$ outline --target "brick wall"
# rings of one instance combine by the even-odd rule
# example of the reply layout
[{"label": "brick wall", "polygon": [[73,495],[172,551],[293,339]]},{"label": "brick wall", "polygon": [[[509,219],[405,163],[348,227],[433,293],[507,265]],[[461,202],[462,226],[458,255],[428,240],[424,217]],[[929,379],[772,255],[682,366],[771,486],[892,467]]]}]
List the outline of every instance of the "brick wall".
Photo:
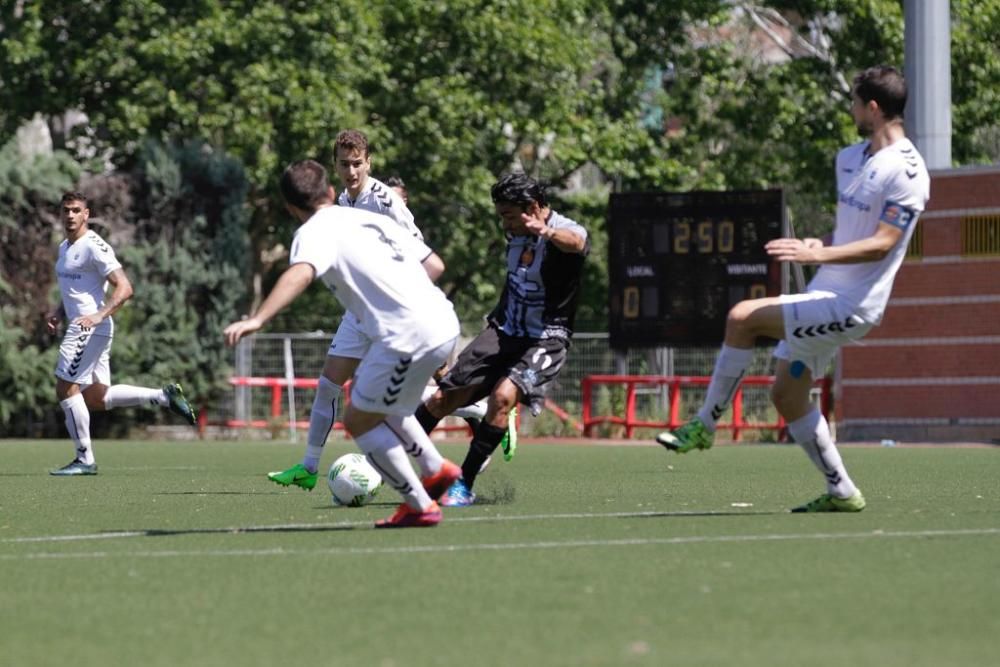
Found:
[{"label": "brick wall", "polygon": [[1000,166],[933,171],[931,175],[931,200],[918,223],[923,229],[923,256],[906,260],[896,277],[892,296],[882,324],[871,331],[861,344],[842,349],[836,386],[837,433],[840,440],[894,439],[903,441],[1000,440],[1000,256],[969,256],[962,253],[962,223],[968,216],[1000,216]]}]

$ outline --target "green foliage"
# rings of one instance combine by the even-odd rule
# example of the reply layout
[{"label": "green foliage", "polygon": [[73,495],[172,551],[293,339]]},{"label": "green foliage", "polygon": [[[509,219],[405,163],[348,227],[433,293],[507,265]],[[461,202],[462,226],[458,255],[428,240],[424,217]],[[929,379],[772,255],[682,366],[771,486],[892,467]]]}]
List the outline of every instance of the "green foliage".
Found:
[{"label": "green foliage", "polygon": [[21,329],[8,323],[16,319],[11,308],[2,307],[0,311],[0,434],[37,434],[38,422],[56,405],[52,370],[55,366],[58,348],[54,346],[44,351],[30,341],[30,337]]},{"label": "green foliage", "polygon": [[236,304],[244,295],[242,281],[249,264],[246,229],[249,217],[245,202],[249,185],[241,165],[234,159],[197,143],[165,146],[147,142],[140,154],[135,207],[133,214],[134,235],[132,243],[117,251],[135,289],[135,297],[118,313],[114,357],[117,380],[138,383],[181,381],[196,403],[211,400],[226,390],[232,353],[223,344],[220,330],[237,316]]}]

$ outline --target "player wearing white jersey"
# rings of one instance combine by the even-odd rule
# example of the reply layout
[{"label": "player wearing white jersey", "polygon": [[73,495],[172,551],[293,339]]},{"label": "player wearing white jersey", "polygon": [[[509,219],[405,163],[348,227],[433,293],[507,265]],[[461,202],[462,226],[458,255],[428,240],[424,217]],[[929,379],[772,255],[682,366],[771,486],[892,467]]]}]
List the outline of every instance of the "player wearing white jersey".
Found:
[{"label": "player wearing white jersey", "polygon": [[717,360],[704,403],[697,417],[676,431],[660,433],[657,442],[679,453],[712,447],[716,422],[728,407],[752,357],[754,343],[760,335],[780,340],[774,354],[778,360],[772,398],[778,411],[788,423],[788,431],[826,478],[826,494],[791,511],[802,512],[858,512],[865,508],[865,499],[849,476],[831,436],[827,422],[808,397],[814,377],[823,374],[840,346],[857,340],[880,322],[896,275],[919,217],[929,198],[929,176],[921,156],[905,136],[902,117],[907,95],[905,80],[895,68],[878,65],[862,72],[853,80],[851,114],[859,130],[868,140],[840,150],[836,161],[838,197],[835,227],[830,246],[819,239],[777,239],[766,244],[767,253],[779,261],[822,265],[804,294],[742,301],[732,308],[727,321],[724,345]]},{"label": "player wearing white jersey", "polygon": [[[348,310],[342,318],[330,346],[318,383],[311,412],[305,452],[301,462],[285,470],[268,473],[268,479],[283,486],[294,485],[311,491],[317,483],[319,462],[329,434],[336,420],[336,405],[346,383],[354,374],[361,360],[369,350],[373,340],[365,331],[358,319]],[[344,188],[337,199],[339,205],[386,216],[392,220],[408,235],[422,242],[424,237],[414,223],[414,217],[397,193],[370,176],[371,163],[367,137],[358,130],[344,130],[338,134],[334,142],[335,169]],[[425,477],[438,468],[438,459],[420,447],[409,443],[407,452],[415,458]],[[434,281],[443,273],[444,265],[439,256],[429,249],[421,259],[428,276]]]},{"label": "player wearing white jersey", "polygon": [[[95,475],[97,470],[90,433],[90,411],[138,405],[166,406],[194,425],[195,418],[179,384],[169,384],[160,389],[117,384],[110,386],[110,352],[114,329],[112,316],[133,294],[132,286],[110,245],[89,227],[89,210],[86,197],[78,192],[66,192],[61,199],[60,215],[66,235],[59,248],[55,267],[62,298],[60,303],[46,318],[49,332],[55,334],[64,318],[68,323],[61,345],[55,372],[57,378],[56,393],[65,414],[66,425],[75,446],[75,459],[65,466],[49,472],[58,476]],[[115,288],[109,299],[105,293],[108,282]]]},{"label": "player wearing white jersey", "polygon": [[[357,323],[360,332],[371,342],[357,366],[343,423],[372,464],[405,501],[389,519],[377,522],[376,527],[434,526],[442,519],[436,500],[461,473],[457,465],[442,458],[412,414],[432,373],[449,357],[460,328],[451,303],[433,283],[422,263],[431,252],[427,246],[383,215],[333,205],[336,197],[323,166],[309,159],[291,164],[282,175],[281,187],[288,211],[302,223],[293,241],[289,267],[252,317],[229,325],[223,333],[231,346],[243,336],[258,330],[318,278],[331,289]],[[429,468],[419,480],[407,460],[407,449],[421,449]]]}]

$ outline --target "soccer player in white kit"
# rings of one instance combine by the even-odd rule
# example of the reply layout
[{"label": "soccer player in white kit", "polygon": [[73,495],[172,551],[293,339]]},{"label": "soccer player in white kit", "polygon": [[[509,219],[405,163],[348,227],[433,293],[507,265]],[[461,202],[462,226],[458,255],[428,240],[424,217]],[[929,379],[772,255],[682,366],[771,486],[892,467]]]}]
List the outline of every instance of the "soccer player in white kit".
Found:
[{"label": "soccer player in white kit", "polygon": [[896,276],[919,217],[929,198],[929,176],[922,158],[904,133],[903,116],[907,95],[905,80],[894,67],[876,66],[859,73],[853,82],[850,112],[865,141],[843,148],[836,157],[838,201],[831,246],[818,239],[777,239],[766,244],[767,253],[780,261],[822,265],[803,294],[742,301],[730,310],[724,344],[715,365],[705,401],[697,416],[674,432],[660,433],[658,443],[680,453],[712,447],[716,422],[731,403],[735,390],[750,363],[756,337],[765,336],[780,340],[774,354],[778,360],[771,400],[788,424],[788,430],[826,479],[826,494],[791,511],[796,512],[857,512],[865,509],[865,499],[848,474],[824,418],[808,398],[813,378],[823,374],[840,346],[858,340],[881,321]]},{"label": "soccer player in white kit", "polygon": [[[111,316],[133,295],[133,289],[111,246],[88,226],[90,213],[85,195],[77,192],[66,192],[61,199],[60,216],[66,236],[59,246],[55,268],[61,293],[61,303],[46,316],[47,329],[54,334],[64,319],[68,322],[61,345],[55,372],[57,378],[56,393],[65,414],[66,426],[75,446],[75,460],[49,474],[60,476],[95,475],[97,470],[90,433],[90,411],[142,405],[166,406],[193,425],[196,418],[178,383],[169,384],[160,389],[118,384],[110,385],[110,355],[114,326]],[[108,282],[114,287],[111,297],[105,297]]]},{"label": "soccer player in white kit", "polygon": [[[351,378],[373,342],[363,330],[357,317],[347,312],[342,319],[331,344],[318,383],[311,411],[305,451],[301,462],[285,470],[268,473],[268,479],[283,486],[294,485],[311,491],[317,483],[319,464],[326,441],[336,419],[336,404],[347,381]],[[408,234],[423,243],[423,237],[403,199],[397,192],[370,175],[371,165],[368,139],[361,131],[351,129],[339,132],[334,142],[335,169],[344,188],[336,200],[340,206],[364,210],[386,216]],[[446,465],[443,472],[438,471],[439,458],[414,442],[406,443],[407,452],[414,457],[424,477],[439,474],[454,481],[461,472]],[[444,272],[444,264],[438,255],[428,249],[428,254],[421,259],[425,270],[433,281]]]},{"label": "soccer player in white kit", "polygon": [[[440,474],[458,467],[442,458],[413,415],[427,381],[453,350],[460,328],[451,303],[433,283],[421,262],[432,253],[429,248],[387,217],[363,210],[334,205],[336,195],[323,166],[311,159],[290,164],[281,178],[281,189],[288,211],[302,223],[294,235],[289,266],[253,317],[229,325],[224,332],[227,343],[234,346],[242,336],[258,330],[318,278],[334,292],[370,343],[357,366],[343,423],[372,464],[405,501],[390,518],[375,523],[377,527],[434,526],[441,520],[441,511],[435,500],[446,490],[452,476]],[[406,450],[419,447],[432,462],[433,473],[420,480],[411,467]]]}]

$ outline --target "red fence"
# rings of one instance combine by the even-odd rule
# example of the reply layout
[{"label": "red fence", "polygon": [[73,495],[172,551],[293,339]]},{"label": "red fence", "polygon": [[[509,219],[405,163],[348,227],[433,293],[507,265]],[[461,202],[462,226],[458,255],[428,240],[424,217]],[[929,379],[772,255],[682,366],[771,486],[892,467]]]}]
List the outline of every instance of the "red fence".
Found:
[{"label": "red fence", "polygon": [[[228,419],[221,424],[230,428],[257,428],[262,429],[277,426],[289,427],[288,417],[282,419],[285,401],[284,392],[290,382],[285,377],[231,377],[228,382],[235,387],[270,388],[270,413],[267,419],[254,419],[248,420]],[[315,389],[318,384],[318,378],[292,378],[291,384],[294,389]],[[445,432],[458,431],[471,432],[466,424],[458,425],[440,425],[434,430]],[[199,429],[203,432],[208,423],[206,414],[202,412],[199,416]],[[349,403],[350,381],[344,384],[343,399],[345,405]],[[296,428],[308,429],[308,419],[297,421]],[[344,431],[344,427],[342,421],[335,421],[333,429]]]},{"label": "red fence", "polygon": [[[680,409],[682,389],[693,387],[708,387],[710,376],[653,376],[631,375],[590,375],[584,377],[581,382],[583,405],[583,435],[592,438],[594,427],[601,424],[624,425],[626,437],[631,438],[635,428],[675,429],[681,425]],[[731,422],[718,424],[716,429],[729,429],[734,440],[738,440],[743,430],[774,430],[783,435],[786,424],[779,414],[777,422],[769,423],[745,422],[743,412],[743,385],[770,386],[774,384],[774,376],[745,376],[734,397]],[[659,386],[668,386],[669,406],[668,421],[644,421],[636,418],[636,402],[637,388]],[[625,385],[625,416],[609,415],[593,415],[592,410],[593,387],[602,384]],[[821,391],[820,397],[821,411],[828,417],[832,405],[831,378],[820,378],[814,383]]]}]

